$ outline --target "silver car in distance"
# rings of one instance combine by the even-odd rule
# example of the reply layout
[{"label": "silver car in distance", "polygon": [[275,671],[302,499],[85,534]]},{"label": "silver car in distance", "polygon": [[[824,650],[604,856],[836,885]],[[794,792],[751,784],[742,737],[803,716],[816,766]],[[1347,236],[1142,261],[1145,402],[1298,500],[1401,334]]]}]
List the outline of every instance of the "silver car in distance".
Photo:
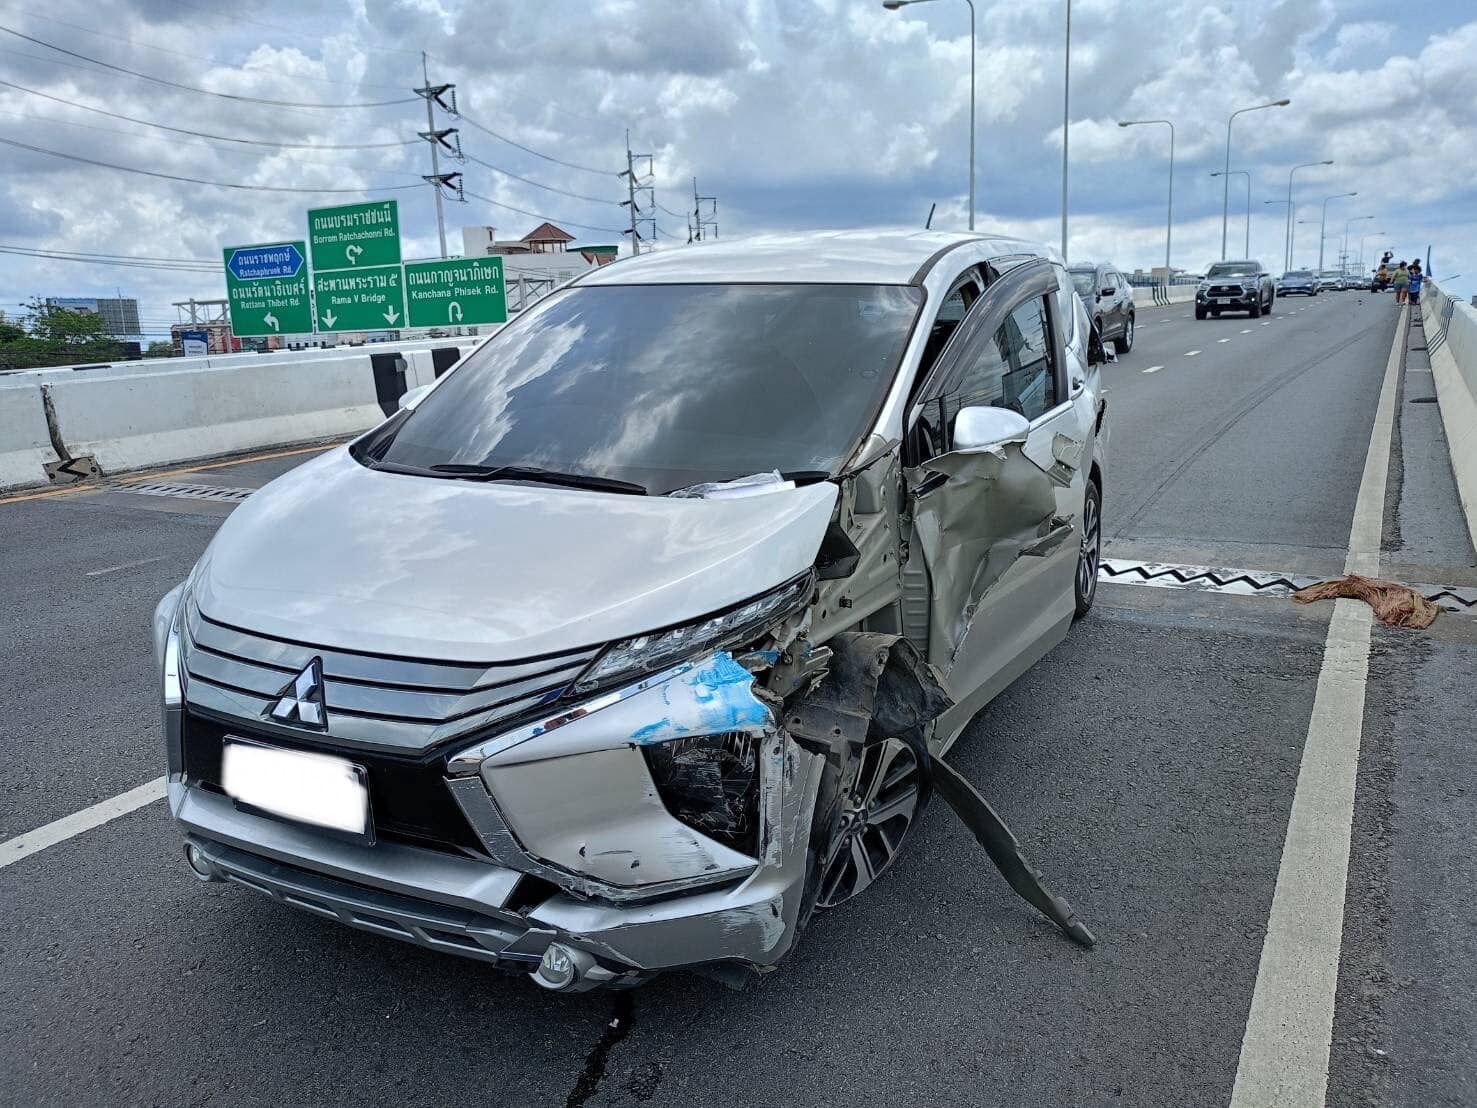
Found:
[{"label": "silver car in distance", "polygon": [[1099,369],[1088,362],[1088,322],[1060,257],[1048,247],[989,235],[884,231],[764,237],[643,255],[593,271],[530,308],[379,427],[271,482],[229,516],[186,581],[162,600],[154,617],[171,805],[192,871],[385,936],[523,971],[551,990],[633,985],[669,968],[699,969],[732,983],[778,964],[813,917],[864,891],[895,860],[930,793],[930,769],[977,710],[1061,639],[1095,596],[1107,430]]}]

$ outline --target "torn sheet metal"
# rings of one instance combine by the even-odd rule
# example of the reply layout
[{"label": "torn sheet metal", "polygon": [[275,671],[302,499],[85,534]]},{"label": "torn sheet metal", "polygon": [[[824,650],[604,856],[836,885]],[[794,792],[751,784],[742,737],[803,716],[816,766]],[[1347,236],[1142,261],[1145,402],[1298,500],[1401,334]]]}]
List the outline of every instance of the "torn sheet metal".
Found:
[{"label": "torn sheet metal", "polygon": [[948,453],[927,461],[909,473],[909,485],[916,488],[943,477],[944,483],[916,498],[913,513],[914,529],[923,548],[933,584],[930,629],[930,659],[946,673],[951,667],[983,597],[1020,557],[1050,555],[1072,536],[1073,519],[1059,516],[1057,489],[1070,486],[1082,445],[1060,434],[1053,446],[1054,465],[1044,470],[1015,442],[990,450]]}]

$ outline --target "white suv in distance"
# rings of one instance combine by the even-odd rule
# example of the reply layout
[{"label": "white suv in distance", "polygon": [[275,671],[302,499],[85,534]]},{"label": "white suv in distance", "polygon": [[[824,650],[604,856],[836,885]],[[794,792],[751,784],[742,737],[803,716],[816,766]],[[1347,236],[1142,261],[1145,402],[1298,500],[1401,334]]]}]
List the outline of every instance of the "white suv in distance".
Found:
[{"label": "white suv in distance", "polygon": [[528,973],[549,989],[635,984],[664,969],[717,965],[751,971],[778,963],[813,916],[858,895],[892,863],[930,792],[930,769],[977,710],[1065,635],[1096,593],[1107,426],[1100,374],[1087,360],[1088,324],[1060,258],[1050,248],[989,235],[877,232],[772,237],[651,254],[597,269],[536,304],[378,428],[268,484],[227,519],[187,580],[162,600],[155,615],[171,808],[192,870],[377,933]]}]

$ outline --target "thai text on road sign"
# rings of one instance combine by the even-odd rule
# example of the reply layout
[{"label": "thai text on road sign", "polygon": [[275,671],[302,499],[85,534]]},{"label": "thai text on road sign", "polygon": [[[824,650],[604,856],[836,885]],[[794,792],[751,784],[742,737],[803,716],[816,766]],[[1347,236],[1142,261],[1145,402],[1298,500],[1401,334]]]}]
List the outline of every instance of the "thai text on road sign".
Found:
[{"label": "thai text on road sign", "polygon": [[312,210],[308,212],[312,268],[315,272],[365,268],[399,264],[401,260],[398,201],[389,200]]},{"label": "thai text on road sign", "polygon": [[236,336],[257,337],[312,332],[313,323],[308,291],[308,273],[305,261],[306,250],[303,241],[226,248],[223,252],[232,331]]},{"label": "thai text on road sign", "polygon": [[404,267],[408,326],[416,328],[501,323],[507,320],[506,298],[502,258],[487,258],[405,263]]}]

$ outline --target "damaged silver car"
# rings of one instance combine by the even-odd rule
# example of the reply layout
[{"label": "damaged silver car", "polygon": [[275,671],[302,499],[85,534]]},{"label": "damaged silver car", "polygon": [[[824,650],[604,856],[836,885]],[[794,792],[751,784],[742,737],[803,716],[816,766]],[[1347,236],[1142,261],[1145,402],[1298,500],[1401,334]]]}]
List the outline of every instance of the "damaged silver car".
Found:
[{"label": "damaged silver car", "polygon": [[[522,971],[553,990],[635,984],[667,968],[703,969],[727,980],[775,967],[815,915],[860,894],[893,864],[932,791],[981,816],[973,826],[996,860],[1013,842],[942,759],[976,711],[1062,638],[1095,596],[1107,427],[1099,369],[1089,364],[1087,322],[1061,260],[1050,248],[982,234],[870,232],[771,237],[644,255],[593,271],[528,310],[381,426],[268,484],[227,519],[188,578],[155,613],[171,805],[192,871],[375,933]],[[1022,859],[1001,869],[1066,929],[1063,917]]]}]

